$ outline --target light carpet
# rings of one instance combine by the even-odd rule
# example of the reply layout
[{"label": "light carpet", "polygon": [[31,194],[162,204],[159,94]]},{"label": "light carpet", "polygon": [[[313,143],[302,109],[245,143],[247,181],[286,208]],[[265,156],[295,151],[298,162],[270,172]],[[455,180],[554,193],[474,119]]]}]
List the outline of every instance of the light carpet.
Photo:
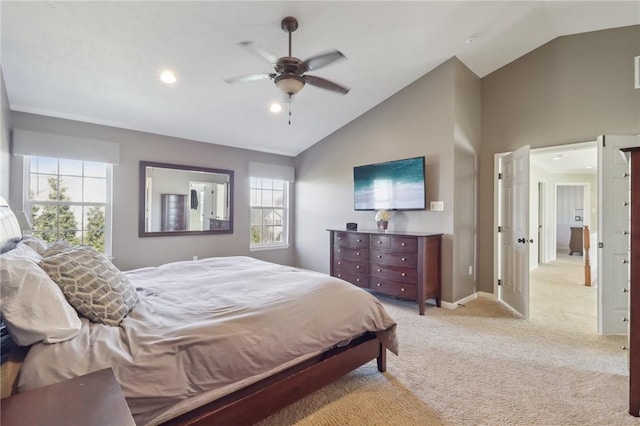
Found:
[{"label": "light carpet", "polygon": [[[544,276],[545,269],[538,268],[531,276],[531,319],[523,319],[497,300],[480,298],[454,310],[428,306],[425,316],[419,316],[415,303],[379,296],[388,311],[397,320],[400,343],[400,357],[389,354],[386,374],[378,373],[374,361],[261,422],[259,426],[374,425],[640,425],[640,419],[628,415],[628,376],[627,353],[620,348],[627,342],[625,336],[600,336],[595,333],[594,289],[570,282],[557,282]],[[561,265],[550,274],[568,273]]]}]

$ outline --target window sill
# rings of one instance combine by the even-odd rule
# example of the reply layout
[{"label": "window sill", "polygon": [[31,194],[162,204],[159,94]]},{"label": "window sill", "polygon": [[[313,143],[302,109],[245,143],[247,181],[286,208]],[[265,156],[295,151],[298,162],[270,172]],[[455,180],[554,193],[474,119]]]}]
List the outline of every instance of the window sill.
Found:
[{"label": "window sill", "polygon": [[260,245],[250,246],[250,251],[261,251],[268,250],[285,249],[289,248],[289,244],[271,244],[265,245],[267,244],[263,245]]}]

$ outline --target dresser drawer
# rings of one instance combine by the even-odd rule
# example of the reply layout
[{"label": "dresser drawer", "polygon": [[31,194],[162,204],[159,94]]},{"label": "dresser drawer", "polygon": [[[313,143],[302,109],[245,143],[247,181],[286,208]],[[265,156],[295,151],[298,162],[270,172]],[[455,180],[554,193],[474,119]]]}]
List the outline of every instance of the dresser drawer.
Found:
[{"label": "dresser drawer", "polygon": [[417,269],[396,267],[382,264],[374,261],[371,265],[371,274],[373,277],[391,280],[406,283],[413,284],[417,283]]},{"label": "dresser drawer", "polygon": [[334,273],[334,276],[344,280],[359,287],[365,288],[369,288],[369,277],[366,275],[362,275],[346,272],[336,270]]},{"label": "dresser drawer", "polygon": [[354,260],[341,258],[337,256],[334,259],[334,268],[336,272],[343,272],[359,274],[369,274],[370,269],[368,260],[364,259],[361,261]]},{"label": "dresser drawer", "polygon": [[358,260],[369,260],[369,248],[359,248],[347,247],[340,245],[336,245],[334,248],[334,254],[335,258]]},{"label": "dresser drawer", "polygon": [[389,251],[377,250],[371,249],[371,260],[375,262],[387,265],[404,267],[411,268],[417,268],[417,254],[413,253],[401,253]]},{"label": "dresser drawer", "polygon": [[417,253],[418,246],[418,242],[417,238],[411,237],[397,237],[395,236],[391,238],[391,249],[395,251],[410,253]]},{"label": "dresser drawer", "polygon": [[345,246],[359,248],[367,248],[369,245],[369,240],[368,235],[348,232],[336,232],[334,242],[335,245]]},{"label": "dresser drawer", "polygon": [[372,235],[371,238],[371,243],[370,245],[371,249],[390,249],[391,247],[391,238],[390,236],[380,235]]},{"label": "dresser drawer", "polygon": [[415,300],[417,296],[417,286],[413,284],[402,283],[389,280],[378,279],[374,277],[372,277],[370,289],[386,294],[402,298]]}]

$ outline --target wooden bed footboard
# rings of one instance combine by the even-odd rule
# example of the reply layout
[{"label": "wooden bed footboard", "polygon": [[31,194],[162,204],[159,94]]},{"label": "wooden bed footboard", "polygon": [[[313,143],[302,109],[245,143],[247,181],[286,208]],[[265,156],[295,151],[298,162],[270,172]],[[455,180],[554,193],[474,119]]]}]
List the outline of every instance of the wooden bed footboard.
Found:
[{"label": "wooden bed footboard", "polygon": [[162,425],[252,425],[343,376],[353,370],[376,358],[378,370],[382,372],[386,371],[386,349],[373,334],[368,333],[355,339],[348,345],[330,350],[274,375],[180,416],[170,420]]}]

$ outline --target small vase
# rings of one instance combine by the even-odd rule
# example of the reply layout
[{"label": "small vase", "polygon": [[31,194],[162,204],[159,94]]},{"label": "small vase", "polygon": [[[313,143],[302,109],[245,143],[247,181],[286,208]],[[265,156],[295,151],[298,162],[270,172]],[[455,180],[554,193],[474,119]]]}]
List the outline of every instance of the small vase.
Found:
[{"label": "small vase", "polygon": [[379,231],[386,231],[388,227],[388,221],[377,221],[377,227]]}]

